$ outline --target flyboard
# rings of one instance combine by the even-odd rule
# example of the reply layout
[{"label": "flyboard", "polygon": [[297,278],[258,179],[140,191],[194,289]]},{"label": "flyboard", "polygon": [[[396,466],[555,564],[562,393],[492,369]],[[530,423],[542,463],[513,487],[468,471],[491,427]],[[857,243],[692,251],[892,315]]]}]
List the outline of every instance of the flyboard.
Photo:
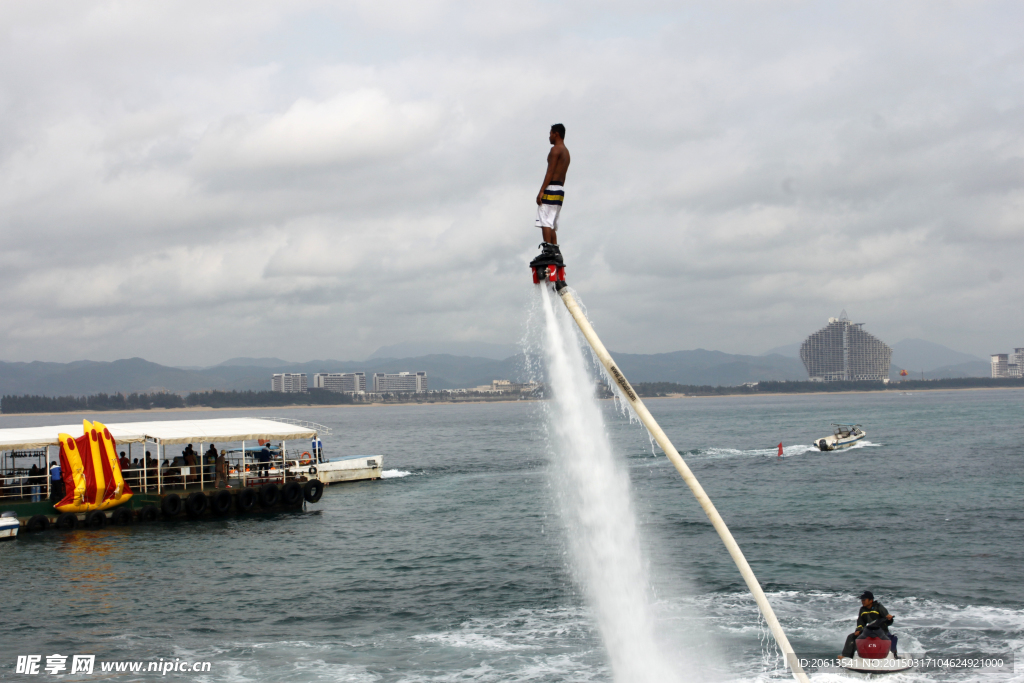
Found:
[{"label": "flyboard", "polygon": [[564,264],[560,255],[545,251],[530,263],[534,284],[550,283],[559,295],[592,349],[638,417],[675,467],[689,487],[719,535],[746,583],[785,658],[794,678],[800,683],[809,683],[809,679],[799,662],[773,610],[743,554],[724,521],[702,487],[661,428],[640,399],[613,360],[587,319],[565,281]]}]

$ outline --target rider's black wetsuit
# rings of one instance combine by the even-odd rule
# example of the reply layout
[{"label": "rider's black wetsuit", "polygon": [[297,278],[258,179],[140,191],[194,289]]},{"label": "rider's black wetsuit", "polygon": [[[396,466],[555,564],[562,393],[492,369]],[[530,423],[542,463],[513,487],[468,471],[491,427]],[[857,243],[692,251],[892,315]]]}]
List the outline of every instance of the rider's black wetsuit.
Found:
[{"label": "rider's black wetsuit", "polygon": [[877,601],[873,601],[870,606],[862,606],[859,613],[855,632],[848,636],[842,652],[842,657],[853,657],[856,648],[855,641],[867,625],[877,620],[882,619],[881,627],[892,640],[891,650],[896,656],[896,637],[888,632],[888,625],[892,623],[893,618],[882,604]]}]

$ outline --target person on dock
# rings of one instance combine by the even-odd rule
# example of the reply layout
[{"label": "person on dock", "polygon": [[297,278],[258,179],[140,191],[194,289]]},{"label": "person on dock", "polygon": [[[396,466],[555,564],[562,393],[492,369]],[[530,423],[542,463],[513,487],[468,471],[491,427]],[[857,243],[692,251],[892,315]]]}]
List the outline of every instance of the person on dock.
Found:
[{"label": "person on dock", "polygon": [[269,441],[264,444],[258,455],[259,464],[259,470],[261,474],[265,475],[269,472],[270,464],[269,464],[272,460],[272,455]]},{"label": "person on dock", "polygon": [[50,463],[51,495],[51,500],[56,503],[63,499],[65,494],[65,489],[60,466],[55,460]]},{"label": "person on dock", "polygon": [[541,188],[536,199],[538,210],[535,225],[542,230],[541,256],[551,256],[561,264],[562,258],[557,238],[558,220],[564,197],[564,184],[570,161],[570,154],[564,143],[565,129],[564,124],[558,123],[552,126],[549,133],[549,141],[552,146],[547,158],[547,168]]},{"label": "person on dock", "polygon": [[227,483],[227,476],[228,468],[226,456],[223,450],[216,456],[215,464],[216,473],[215,488],[221,488],[221,482],[223,482],[225,488],[231,488]]},{"label": "person on dock", "polygon": [[204,471],[205,475],[213,475],[216,469],[216,464],[218,456],[218,452],[214,444],[211,443],[209,448],[204,455]]},{"label": "person on dock", "polygon": [[888,627],[893,622],[894,618],[881,603],[875,600],[872,591],[865,591],[860,597],[862,605],[858,614],[857,625],[854,633],[848,635],[842,652],[839,658],[852,657],[856,650],[856,640],[867,625],[882,618],[881,629],[891,637],[891,651],[895,658],[897,651],[897,636],[888,632]]},{"label": "person on dock", "polygon": [[122,471],[128,469],[131,464],[124,451],[120,451],[119,465]]},{"label": "person on dock", "polygon": [[198,476],[195,469],[198,465],[195,451],[191,443],[182,451],[182,458],[184,465],[189,468],[189,474],[184,477],[184,483],[192,482],[198,480]]},{"label": "person on dock", "polygon": [[46,473],[44,469],[40,468],[37,464],[33,463],[29,471],[28,479],[30,487],[31,498],[31,502],[40,502],[40,483],[43,479],[42,478]]}]

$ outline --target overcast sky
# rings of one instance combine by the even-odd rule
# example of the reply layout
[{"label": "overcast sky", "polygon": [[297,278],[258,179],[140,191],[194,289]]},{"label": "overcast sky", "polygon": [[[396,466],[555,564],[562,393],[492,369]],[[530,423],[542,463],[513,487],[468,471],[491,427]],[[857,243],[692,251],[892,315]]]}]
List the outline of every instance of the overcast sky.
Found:
[{"label": "overcast sky", "polygon": [[552,122],[564,122],[572,156],[560,233],[568,273],[609,349],[648,354],[699,347],[752,354],[805,338],[842,309],[887,343],[916,336],[981,356],[1024,345],[1024,143],[1024,4],[1017,2],[674,2],[369,0],[353,2],[33,2],[3,2],[0,70],[0,360],[65,360],[140,357],[167,364],[204,366],[235,356],[361,359],[381,345],[420,340],[516,342],[533,292],[527,265],[541,239],[533,223]]}]

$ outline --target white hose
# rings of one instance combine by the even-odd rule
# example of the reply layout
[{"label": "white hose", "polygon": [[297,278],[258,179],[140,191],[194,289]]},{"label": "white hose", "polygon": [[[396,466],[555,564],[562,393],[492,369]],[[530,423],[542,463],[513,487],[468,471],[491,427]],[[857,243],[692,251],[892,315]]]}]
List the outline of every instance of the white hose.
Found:
[{"label": "white hose", "polygon": [[564,303],[598,358],[619,387],[623,395],[687,484],[718,533],[746,583],[779,646],[794,677],[799,683],[809,683],[809,678],[802,668],[774,612],[752,570],[726,524],[700,484],[659,425],[639,398],[613,360],[580,308],[575,298],[568,287],[562,287],[559,292]]}]

